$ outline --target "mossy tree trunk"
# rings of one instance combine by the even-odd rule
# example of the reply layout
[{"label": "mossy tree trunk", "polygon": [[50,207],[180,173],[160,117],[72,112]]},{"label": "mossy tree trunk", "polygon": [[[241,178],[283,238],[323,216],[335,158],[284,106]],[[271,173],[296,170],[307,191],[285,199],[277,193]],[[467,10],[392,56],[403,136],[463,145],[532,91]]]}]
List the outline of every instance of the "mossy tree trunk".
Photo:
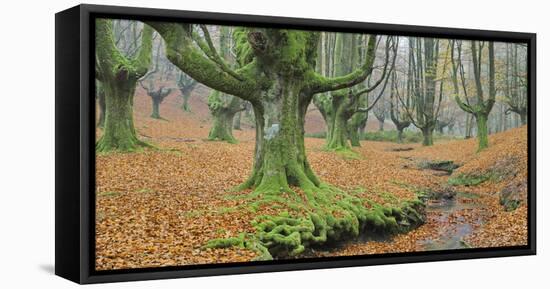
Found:
[{"label": "mossy tree trunk", "polygon": [[236,143],[237,141],[234,137],[232,132],[234,119],[235,115],[245,109],[243,101],[236,97],[222,93],[214,89],[209,96],[208,101],[208,106],[213,118],[213,123],[209,133],[208,139],[213,141],[217,140],[232,143]]},{"label": "mossy tree trunk", "polygon": [[381,109],[383,110],[375,110],[374,114],[379,123],[378,130],[379,131],[381,132],[384,131],[385,119],[385,112],[382,107]]},{"label": "mossy tree trunk", "polygon": [[150,116],[151,118],[160,119],[161,119],[160,114],[159,108],[161,102],[159,98],[153,98],[152,96],[152,112]]},{"label": "mossy tree trunk", "polygon": [[96,86],[98,103],[99,107],[99,117],[97,123],[97,127],[102,128],[104,128],[105,120],[105,112],[106,108],[105,99],[105,92],[101,84],[101,82],[97,81],[96,82]]},{"label": "mossy tree trunk", "polygon": [[[241,121],[242,113],[240,110],[235,116],[233,120],[233,129],[237,130],[241,130]],[[247,109],[244,106],[243,110]]]},{"label": "mossy tree trunk", "polygon": [[[191,25],[161,22],[147,22],[160,33],[167,43],[167,56],[173,63],[196,80],[218,91],[238,97],[251,103],[255,113],[256,127],[256,143],[253,168],[250,178],[239,188],[252,188],[253,192],[245,196],[252,204],[286,204],[290,212],[284,214],[259,216],[254,223],[255,233],[232,238],[211,240],[206,246],[211,247],[241,246],[260,252],[262,260],[276,256],[294,256],[303,252],[307,246],[323,244],[329,241],[356,236],[365,229],[389,233],[399,232],[414,227],[424,221],[419,211],[422,203],[417,200],[402,203],[396,208],[374,204],[372,208],[366,208],[364,200],[322,183],[316,176],[308,162],[304,142],[304,125],[307,108],[315,94],[344,89],[361,83],[372,71],[376,37],[370,34],[367,49],[369,57],[361,67],[348,74],[337,77],[325,77],[315,72],[315,66],[319,33],[294,30],[255,28],[240,28],[234,34],[237,58],[245,64],[235,71],[219,56],[208,38],[208,31],[203,31],[206,41],[194,38]],[[298,197],[293,187],[298,187],[304,192],[305,198]]]},{"label": "mossy tree trunk", "polygon": [[313,101],[314,105],[316,106],[320,113],[324,121],[326,129],[325,134],[325,140],[328,145],[328,142],[331,138],[333,113],[331,105],[331,97],[327,92],[322,94],[318,94],[314,96]]},{"label": "mossy tree trunk", "polygon": [[159,32],[166,42],[168,59],[191,77],[214,89],[251,102],[255,112],[257,135],[257,149],[255,157],[255,168],[247,185],[256,187],[256,191],[279,189],[268,184],[296,185],[311,188],[311,184],[319,184],[309,166],[304,151],[304,135],[303,128],[306,110],[314,94],[337,90],[353,86],[361,82],[371,73],[375,55],[376,35],[369,36],[366,60],[362,66],[348,74],[332,78],[323,77],[315,72],[319,33],[293,30],[252,28],[242,29],[234,31],[235,49],[240,66],[239,70],[232,70],[224,59],[218,56],[214,46],[200,41],[197,49],[197,40],[192,38],[191,25],[185,25],[156,22],[147,22]]},{"label": "mossy tree trunk", "polygon": [[[362,84],[358,85],[355,90],[351,88],[343,90],[331,92],[330,107],[326,109],[331,111],[329,120],[331,124],[327,126],[332,130],[327,135],[326,147],[330,150],[339,151],[350,150],[349,138],[352,146],[360,146],[358,131],[360,126],[366,122],[368,112],[381,97],[386,86],[387,82],[387,72],[389,64],[389,50],[394,47],[394,55],[390,70],[392,70],[395,63],[397,43],[392,42],[393,38],[386,38],[386,56],[383,73],[380,78],[375,84],[370,86]],[[348,73],[354,69],[358,61],[370,56],[366,54],[360,49],[363,38],[350,34],[337,34],[336,39],[334,58],[334,71],[336,75]],[[368,97],[367,93],[375,89],[384,79],[384,85],[378,96],[368,108]]]},{"label": "mossy tree trunk", "polygon": [[[360,136],[362,132],[363,134],[367,124],[369,111],[369,95],[367,91],[363,96],[359,95],[357,98],[358,106],[349,120],[347,125],[348,129],[348,136],[352,147],[360,147]],[[366,83],[366,87],[371,87],[370,82],[372,75],[367,78]],[[360,111],[360,108],[367,108],[367,110]],[[378,101],[375,98],[374,102]]]},{"label": "mossy tree trunk", "polygon": [[[421,130],[423,135],[423,146],[429,146],[433,145],[433,133],[441,106],[443,94],[443,81],[437,77],[438,71],[440,40],[432,38],[417,38],[409,37],[408,76],[408,90],[412,97],[413,101],[408,105],[403,105],[408,118],[412,124]],[[448,48],[443,61],[442,71],[446,72],[448,54],[449,50]],[[439,82],[439,96],[436,92],[437,82]],[[403,104],[405,102],[399,101]]]},{"label": "mossy tree trunk", "polygon": [[320,182],[312,170],[307,160],[304,143],[304,126],[306,109],[312,96],[308,93],[302,93],[303,83],[290,78],[281,78],[276,80],[270,92],[275,98],[263,100],[255,107],[257,138],[254,168],[250,178],[243,187],[251,187],[258,191],[275,193],[284,191],[289,192],[292,185],[310,191],[318,188]]},{"label": "mossy tree trunk", "polygon": [[446,123],[445,123],[440,120],[439,119],[436,123],[436,130],[439,134],[443,134],[444,132],[444,128],[446,127]]},{"label": "mossy tree trunk", "polygon": [[181,109],[186,112],[190,112],[191,110],[190,106],[189,105],[189,99],[191,96],[191,94],[198,82],[181,72],[180,72],[178,76],[177,85],[181,95],[183,101],[182,104]]},{"label": "mossy tree trunk", "polygon": [[[226,141],[230,143],[236,143],[237,141],[234,137],[232,132],[233,128],[235,115],[245,109],[244,101],[235,96],[226,94],[216,90],[213,90],[208,97],[208,106],[213,118],[213,123],[210,130],[208,139],[213,141],[215,140]],[[224,26],[220,28],[219,46],[220,56],[223,61],[227,61],[229,63],[236,63],[235,59],[231,55],[229,50],[232,42],[231,31],[229,27]]]},{"label": "mossy tree trunk", "polygon": [[513,112],[519,115],[521,125],[527,124],[527,114],[528,110],[527,93],[527,72],[519,68],[525,66],[517,64],[522,63],[526,63],[527,52],[526,51],[522,54],[520,50],[527,49],[519,44],[509,43],[506,46],[506,71],[505,75],[506,87],[506,92],[504,96],[504,101],[509,107],[506,113]]},{"label": "mossy tree trunk", "polygon": [[397,127],[397,142],[399,143],[403,143],[404,141],[403,134],[404,128],[402,127]]},{"label": "mossy tree trunk", "polygon": [[477,126],[478,149],[479,150],[486,149],[489,145],[488,138],[488,134],[487,117],[485,114],[481,113],[475,115]]},{"label": "mossy tree trunk", "polygon": [[[349,89],[338,91],[331,92],[331,102],[332,118],[330,119],[331,125],[330,139],[327,139],[327,149],[336,151],[349,149],[348,138],[348,132],[347,123],[353,114],[355,109],[354,105],[358,100],[354,97],[345,96]],[[359,36],[352,34],[344,34],[340,33],[336,35],[334,56],[334,75],[341,75],[349,73],[356,67],[359,62]]]},{"label": "mossy tree trunk", "polygon": [[96,144],[97,152],[118,151],[132,151],[144,146],[149,146],[144,142],[138,139],[135,131],[133,117],[133,99],[137,82],[139,78],[145,75],[151,62],[152,42],[152,28],[146,25],[143,27],[141,46],[134,58],[128,58],[121,53],[115,45],[112,29],[112,21],[107,19],[96,19],[96,77],[100,81],[105,92],[105,121],[103,134]]},{"label": "mossy tree trunk", "polygon": [[427,126],[428,127],[423,128],[422,130],[423,140],[422,144],[425,146],[429,146],[433,145],[433,131],[434,129]]},{"label": "mossy tree trunk", "polygon": [[191,94],[189,90],[184,90],[181,94],[183,101],[181,107],[181,108],[183,111],[190,112],[191,110],[189,106],[189,99]]},{"label": "mossy tree trunk", "polygon": [[366,122],[368,118],[368,113],[355,113],[349,121],[348,124],[348,134],[350,142],[352,147],[360,147],[360,137],[361,127],[363,127]]},{"label": "mossy tree trunk", "polygon": [[149,89],[145,88],[152,101],[152,112],[150,117],[153,118],[158,119],[162,119],[161,115],[160,114],[160,105],[164,100],[171,92],[171,89],[162,87],[157,88],[159,89]]},{"label": "mossy tree trunk", "polygon": [[[348,140],[349,135],[348,132],[348,121],[352,116],[354,112],[354,108],[352,102],[356,101],[356,99],[348,98],[343,95],[338,95],[337,91],[333,93],[331,104],[332,106],[331,108],[333,112],[332,117],[329,121],[332,121],[330,126],[331,130],[329,135],[327,135],[331,137],[327,139],[327,149],[337,151],[344,150],[348,150],[350,147]],[[343,94],[345,92],[339,92]]]},{"label": "mossy tree trunk", "polygon": [[220,111],[213,113],[213,123],[209,133],[208,140],[216,140],[225,141],[231,143],[235,143],[238,141],[234,137],[232,133],[232,122],[234,114],[232,114],[226,111],[220,110]]},{"label": "mossy tree trunk", "polygon": [[[477,125],[478,151],[481,151],[489,146],[488,139],[488,127],[487,125],[488,117],[494,105],[496,96],[495,81],[494,42],[489,41],[488,44],[478,41],[470,41],[470,47],[473,67],[473,71],[476,90],[476,95],[475,100],[471,101],[469,99],[467,87],[467,80],[465,76],[464,68],[462,62],[462,41],[451,41],[451,47],[452,54],[451,58],[453,67],[452,72],[452,76],[455,95],[455,100],[461,109],[475,117]],[[485,100],[482,82],[482,60],[484,54],[482,50],[487,45],[488,53],[488,71],[489,97]],[[462,87],[462,98],[459,84],[460,83]]]},{"label": "mossy tree trunk", "polygon": [[135,130],[133,120],[133,109],[132,100],[135,89],[135,82],[131,85],[125,85],[119,82],[120,85],[115,86],[109,85],[106,86],[106,94],[110,95],[106,99],[106,116],[104,130],[102,136],[96,145],[96,150],[99,152],[114,151],[133,151],[141,146],[146,146],[146,144],[138,139]]}]

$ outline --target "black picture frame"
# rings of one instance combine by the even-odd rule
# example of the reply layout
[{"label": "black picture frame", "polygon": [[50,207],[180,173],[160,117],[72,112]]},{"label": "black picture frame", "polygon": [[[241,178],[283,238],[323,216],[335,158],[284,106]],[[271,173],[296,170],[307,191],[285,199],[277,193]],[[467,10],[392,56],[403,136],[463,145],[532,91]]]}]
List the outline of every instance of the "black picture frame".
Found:
[{"label": "black picture frame", "polygon": [[[217,275],[359,266],[421,262],[526,255],[536,255],[536,49],[536,34],[419,26],[370,23],[246,15],[125,7],[90,5],[83,4],[57,13],[55,19],[55,80],[56,110],[55,161],[56,190],[55,198],[55,274],[78,283],[93,283]],[[448,38],[519,42],[528,44],[528,122],[528,246],[464,249],[454,250],[308,259],[267,261],[244,263],[193,265],[186,266],[100,271],[94,270],[95,252],[95,187],[95,131],[94,127],[95,117],[93,58],[94,40],[94,21],[96,17],[193,22],[209,24],[227,24],[243,26],[248,25],[345,32],[360,32]]]}]

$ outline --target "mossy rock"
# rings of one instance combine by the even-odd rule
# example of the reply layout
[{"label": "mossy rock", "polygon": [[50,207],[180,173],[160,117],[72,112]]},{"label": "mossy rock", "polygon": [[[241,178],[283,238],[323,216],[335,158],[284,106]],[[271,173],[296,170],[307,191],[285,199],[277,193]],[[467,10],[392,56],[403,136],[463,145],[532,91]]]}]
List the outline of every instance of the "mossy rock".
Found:
[{"label": "mossy rock", "polygon": [[448,179],[448,183],[451,185],[456,186],[476,186],[489,180],[493,177],[492,176],[491,174],[470,175],[462,174],[457,175],[459,176],[453,177]]},{"label": "mossy rock", "polygon": [[518,182],[513,182],[509,183],[506,187],[499,192],[499,198],[500,204],[504,207],[506,211],[513,211],[521,205],[524,200],[526,194],[527,188],[527,184],[526,180]]},{"label": "mossy rock", "polygon": [[455,164],[453,161],[449,160],[443,160],[441,161],[422,161],[418,166],[419,168],[446,172],[446,173],[450,175],[453,171],[459,167],[459,165]]}]

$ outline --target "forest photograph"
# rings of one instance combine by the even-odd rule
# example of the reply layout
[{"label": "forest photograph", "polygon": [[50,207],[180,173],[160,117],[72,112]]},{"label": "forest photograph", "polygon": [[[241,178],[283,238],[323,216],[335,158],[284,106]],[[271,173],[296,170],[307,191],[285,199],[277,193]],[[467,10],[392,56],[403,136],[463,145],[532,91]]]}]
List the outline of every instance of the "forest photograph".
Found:
[{"label": "forest photograph", "polygon": [[355,33],[97,18],[95,22],[95,212],[95,271],[108,270],[352,256],[522,246],[528,245],[528,44],[521,43],[361,33]]}]

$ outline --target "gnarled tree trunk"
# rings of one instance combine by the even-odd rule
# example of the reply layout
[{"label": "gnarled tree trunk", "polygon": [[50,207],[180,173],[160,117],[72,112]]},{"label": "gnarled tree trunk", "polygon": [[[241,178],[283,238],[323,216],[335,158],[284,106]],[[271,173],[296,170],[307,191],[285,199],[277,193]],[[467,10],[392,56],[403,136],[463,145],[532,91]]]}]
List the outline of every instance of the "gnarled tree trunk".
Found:
[{"label": "gnarled tree trunk", "polygon": [[135,131],[133,119],[133,97],[135,90],[135,86],[136,82],[125,82],[112,82],[105,85],[105,93],[110,96],[106,98],[106,115],[104,129],[102,136],[96,145],[96,149],[101,152],[114,150],[123,151],[132,151],[141,146],[146,144],[138,139]]},{"label": "gnarled tree trunk", "polygon": [[281,78],[276,80],[272,88],[267,92],[274,97],[262,101],[254,106],[254,110],[256,118],[256,140],[255,163],[250,179],[245,183],[244,187],[255,187],[257,191],[279,192],[284,191],[290,191],[290,186],[295,186],[310,190],[316,188],[320,183],[309,165],[305,152],[304,139],[304,129],[305,113],[311,97],[302,93],[303,84],[292,79]]},{"label": "gnarled tree trunk", "polygon": [[209,95],[208,101],[208,105],[213,118],[213,123],[209,133],[208,139],[214,141],[214,140],[225,141],[232,143],[236,143],[237,141],[234,137],[232,131],[234,118],[237,112],[244,110],[243,101],[236,97],[225,94],[215,90]]},{"label": "gnarled tree trunk", "polygon": [[97,57],[96,78],[101,81],[105,94],[105,121],[103,135],[97,142],[96,147],[97,152],[118,151],[132,151],[142,146],[148,146],[145,142],[139,140],[135,131],[133,117],[133,99],[137,82],[147,71],[151,60],[152,40],[152,29],[145,24],[142,34],[141,48],[134,59],[128,59],[119,51],[114,42],[112,30],[112,21],[105,19],[96,19],[96,53]]}]

